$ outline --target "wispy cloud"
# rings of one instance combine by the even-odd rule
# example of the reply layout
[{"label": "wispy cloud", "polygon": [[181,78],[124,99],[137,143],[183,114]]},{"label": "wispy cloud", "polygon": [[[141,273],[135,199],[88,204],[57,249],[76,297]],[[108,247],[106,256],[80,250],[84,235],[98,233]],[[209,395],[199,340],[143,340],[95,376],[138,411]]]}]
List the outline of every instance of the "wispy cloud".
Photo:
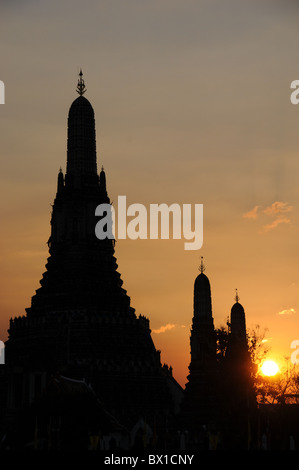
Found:
[{"label": "wispy cloud", "polygon": [[289,308],[291,309],[285,309],[277,313],[280,315],[288,315],[295,314],[296,312],[294,308]]},{"label": "wispy cloud", "polygon": [[257,205],[247,212],[243,214],[243,217],[249,219],[256,219],[262,217],[264,214],[269,217],[274,218],[271,223],[264,223],[263,228],[263,232],[267,232],[272,230],[282,224],[291,224],[291,218],[285,215],[293,211],[293,206],[292,206],[286,202],[279,201],[275,201],[271,205],[260,210],[261,206]]},{"label": "wispy cloud", "polygon": [[288,204],[288,203],[276,201],[270,206],[264,209],[264,213],[271,216],[275,216],[279,214],[283,214],[291,212],[293,209],[293,207]]},{"label": "wispy cloud", "polygon": [[284,218],[279,218],[275,219],[272,223],[266,225],[265,224],[263,228],[266,232],[275,228],[279,225],[282,224],[288,224],[292,221],[290,219],[283,217]]},{"label": "wispy cloud", "polygon": [[257,218],[257,213],[260,206],[258,205],[256,205],[253,209],[248,212],[244,214],[243,215],[244,218],[255,219]]},{"label": "wispy cloud", "polygon": [[268,338],[269,339],[264,338],[261,340],[261,342],[262,344],[267,343],[271,340]]},{"label": "wispy cloud", "polygon": [[153,333],[160,334],[173,329],[177,327],[185,328],[185,325],[180,325],[168,323],[168,324],[162,326],[158,329],[152,330]]}]

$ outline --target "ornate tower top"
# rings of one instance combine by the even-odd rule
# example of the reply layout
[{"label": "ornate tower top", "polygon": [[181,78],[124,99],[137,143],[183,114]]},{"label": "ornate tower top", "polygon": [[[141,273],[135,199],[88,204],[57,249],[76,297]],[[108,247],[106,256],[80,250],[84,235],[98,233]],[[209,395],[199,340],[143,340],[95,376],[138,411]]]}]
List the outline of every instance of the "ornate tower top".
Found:
[{"label": "ornate tower top", "polygon": [[204,273],[205,269],[205,267],[203,263],[203,257],[201,257],[201,262],[199,270],[200,270],[201,274]]},{"label": "ornate tower top", "polygon": [[231,325],[231,337],[233,341],[237,341],[246,344],[246,325],[245,312],[243,306],[239,302],[239,296],[236,288],[235,304],[232,306],[231,311],[230,319]]},{"label": "ornate tower top", "polygon": [[86,88],[85,83],[82,77],[83,77],[83,73],[81,68],[80,70],[79,77],[77,87],[76,89],[77,93],[81,96],[86,92]]},{"label": "ornate tower top", "polygon": [[201,264],[199,269],[200,273],[196,278],[194,284],[194,318],[201,317],[208,317],[212,319],[211,291],[210,287],[210,283],[208,277],[204,274],[205,268],[203,261],[203,257],[201,257]]},{"label": "ornate tower top", "polygon": [[86,184],[98,185],[96,145],[95,119],[93,107],[90,102],[83,96],[86,90],[82,71],[80,68],[79,78],[76,91],[79,95],[73,102],[70,107],[68,117],[68,130],[67,153],[67,163],[66,186],[71,185],[75,187],[81,187]]}]

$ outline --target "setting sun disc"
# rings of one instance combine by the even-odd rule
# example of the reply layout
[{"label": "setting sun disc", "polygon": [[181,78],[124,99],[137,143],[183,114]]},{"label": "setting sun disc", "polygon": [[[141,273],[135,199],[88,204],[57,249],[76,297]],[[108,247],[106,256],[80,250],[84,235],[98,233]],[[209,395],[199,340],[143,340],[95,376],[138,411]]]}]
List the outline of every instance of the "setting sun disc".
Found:
[{"label": "setting sun disc", "polygon": [[262,364],[261,369],[262,373],[267,376],[273,376],[277,374],[279,370],[279,368],[277,364],[272,360],[267,360]]}]

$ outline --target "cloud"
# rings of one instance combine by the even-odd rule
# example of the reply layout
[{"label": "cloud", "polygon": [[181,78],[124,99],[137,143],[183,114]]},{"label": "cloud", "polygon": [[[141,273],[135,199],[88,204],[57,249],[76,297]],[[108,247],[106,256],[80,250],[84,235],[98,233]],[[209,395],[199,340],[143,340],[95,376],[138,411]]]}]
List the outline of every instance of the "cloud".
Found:
[{"label": "cloud", "polygon": [[268,338],[269,339],[264,338],[261,340],[261,342],[262,344],[267,343],[271,340]]},{"label": "cloud", "polygon": [[256,205],[252,210],[244,214],[243,215],[244,218],[248,218],[255,219],[257,218],[257,212],[260,206]]},{"label": "cloud", "polygon": [[286,309],[279,312],[277,313],[280,315],[288,315],[295,314],[296,312],[294,308],[289,308],[291,309]]},{"label": "cloud", "polygon": [[264,231],[269,231],[277,227],[278,225],[283,224],[288,224],[292,221],[291,220],[285,217],[283,219],[282,217],[280,218],[275,219],[272,223],[268,224],[263,227]]},{"label": "cloud", "polygon": [[288,203],[276,201],[270,206],[264,209],[264,213],[270,216],[275,216],[278,214],[282,214],[290,212],[293,210],[293,207],[288,204]]},{"label": "cloud", "polygon": [[178,326],[185,328],[185,325],[181,325],[171,324],[169,323],[165,325],[160,327],[159,329],[153,330],[152,331],[153,333],[160,334],[173,329]]},{"label": "cloud", "polygon": [[285,202],[279,201],[275,201],[269,206],[264,209],[258,213],[258,211],[261,206],[257,205],[252,209],[246,213],[243,214],[243,217],[249,219],[255,219],[259,218],[264,214],[269,217],[274,218],[274,220],[270,223],[265,224],[262,231],[267,232],[274,229],[282,224],[291,224],[291,219],[285,215],[293,211],[293,206]]}]

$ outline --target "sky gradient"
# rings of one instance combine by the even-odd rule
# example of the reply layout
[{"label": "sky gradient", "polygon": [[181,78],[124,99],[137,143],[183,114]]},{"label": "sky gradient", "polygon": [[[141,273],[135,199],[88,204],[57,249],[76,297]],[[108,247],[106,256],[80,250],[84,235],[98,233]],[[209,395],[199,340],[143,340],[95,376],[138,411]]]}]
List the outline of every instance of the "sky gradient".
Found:
[{"label": "sky gradient", "polygon": [[267,337],[274,355],[291,355],[290,343],[299,338],[299,221],[298,217],[299,195],[299,106],[290,104],[291,82],[299,78],[298,27],[299,2],[291,0],[151,0],[144,2],[133,0],[43,1],[31,0],[24,2],[5,0],[0,5],[0,78],[5,84],[5,105],[0,106],[1,199],[0,264],[0,339],[5,341],[10,317],[24,315],[45,269],[52,203],[55,196],[58,170],[66,168],[66,130],[68,110],[76,95],[77,74],[82,66],[87,90],[86,95],[95,110],[97,139],[98,169],[105,168],[110,199],[116,202],[118,195],[126,195],[128,204],[175,203],[204,204],[204,245],[200,251],[184,251],[184,240],[121,240],[116,243],[116,255],[121,275],[136,312],[149,317],[155,346],[162,351],[162,361],[173,366],[175,378],[184,386],[190,357],[189,337],[193,311],[193,287],[202,255],[211,285],[214,323],[216,327],[224,325],[232,307],[236,287],[245,310],[247,328],[268,328]]}]

